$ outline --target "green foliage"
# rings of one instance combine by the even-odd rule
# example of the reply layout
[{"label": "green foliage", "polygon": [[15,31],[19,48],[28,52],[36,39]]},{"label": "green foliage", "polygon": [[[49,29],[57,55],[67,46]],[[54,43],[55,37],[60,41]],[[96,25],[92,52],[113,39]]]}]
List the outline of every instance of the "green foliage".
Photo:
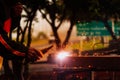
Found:
[{"label": "green foliage", "polygon": [[74,44],[68,46],[71,46],[72,51],[73,49],[77,49],[81,50],[82,48],[82,51],[89,50],[93,50],[103,48],[108,47],[108,43],[106,46],[106,43],[102,43],[100,39],[98,38],[95,39],[94,37],[95,40],[94,41],[91,37],[91,39],[87,41],[88,40],[83,40],[76,43],[72,43]]}]

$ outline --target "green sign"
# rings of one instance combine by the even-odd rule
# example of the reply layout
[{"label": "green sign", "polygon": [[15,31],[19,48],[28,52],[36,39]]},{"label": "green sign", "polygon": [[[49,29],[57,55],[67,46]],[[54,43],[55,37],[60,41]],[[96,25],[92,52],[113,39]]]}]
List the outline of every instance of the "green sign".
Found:
[{"label": "green sign", "polygon": [[[93,22],[91,22],[85,23],[87,22],[83,23],[78,23],[76,24],[77,28],[77,35],[80,36],[108,36],[111,34],[109,32],[104,25],[103,22],[91,21]],[[120,25],[117,24],[119,23],[116,23],[113,28],[116,35],[120,35]],[[108,22],[111,28],[112,28],[112,22],[110,21]]]}]

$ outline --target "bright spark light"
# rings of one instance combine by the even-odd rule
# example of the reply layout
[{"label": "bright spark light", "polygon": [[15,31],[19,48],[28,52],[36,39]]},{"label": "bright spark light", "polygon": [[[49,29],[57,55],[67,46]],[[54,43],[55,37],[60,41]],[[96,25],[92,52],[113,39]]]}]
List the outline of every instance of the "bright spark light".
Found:
[{"label": "bright spark light", "polygon": [[62,60],[66,57],[69,56],[69,52],[63,51],[62,51],[58,53],[57,58],[61,60]]}]

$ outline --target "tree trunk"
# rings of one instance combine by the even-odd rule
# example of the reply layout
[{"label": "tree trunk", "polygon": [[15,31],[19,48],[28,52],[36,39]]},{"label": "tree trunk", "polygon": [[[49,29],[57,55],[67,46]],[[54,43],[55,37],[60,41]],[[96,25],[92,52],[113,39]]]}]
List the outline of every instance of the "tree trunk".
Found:
[{"label": "tree trunk", "polygon": [[57,48],[60,48],[61,46],[61,41],[58,35],[57,30],[57,29],[53,23],[52,28],[54,34],[55,40],[55,42],[57,46]]},{"label": "tree trunk", "polygon": [[102,20],[105,26],[110,33],[110,34],[112,37],[112,39],[116,40],[118,38],[114,35],[116,34],[112,31],[112,27],[110,27],[109,23],[108,25],[108,20],[106,15],[106,18],[103,20]]},{"label": "tree trunk", "polygon": [[67,45],[70,38],[71,34],[74,24],[71,20],[71,22],[70,27],[68,31],[65,39],[63,43],[63,47],[67,47],[65,46]]}]

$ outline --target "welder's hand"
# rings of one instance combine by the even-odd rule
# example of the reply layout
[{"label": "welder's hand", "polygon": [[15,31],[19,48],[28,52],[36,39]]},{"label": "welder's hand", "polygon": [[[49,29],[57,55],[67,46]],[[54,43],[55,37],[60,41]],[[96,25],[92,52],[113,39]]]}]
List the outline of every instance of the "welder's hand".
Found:
[{"label": "welder's hand", "polygon": [[29,62],[33,62],[38,60],[38,58],[39,60],[41,56],[39,51],[33,48],[29,48],[27,58],[28,63]]}]

